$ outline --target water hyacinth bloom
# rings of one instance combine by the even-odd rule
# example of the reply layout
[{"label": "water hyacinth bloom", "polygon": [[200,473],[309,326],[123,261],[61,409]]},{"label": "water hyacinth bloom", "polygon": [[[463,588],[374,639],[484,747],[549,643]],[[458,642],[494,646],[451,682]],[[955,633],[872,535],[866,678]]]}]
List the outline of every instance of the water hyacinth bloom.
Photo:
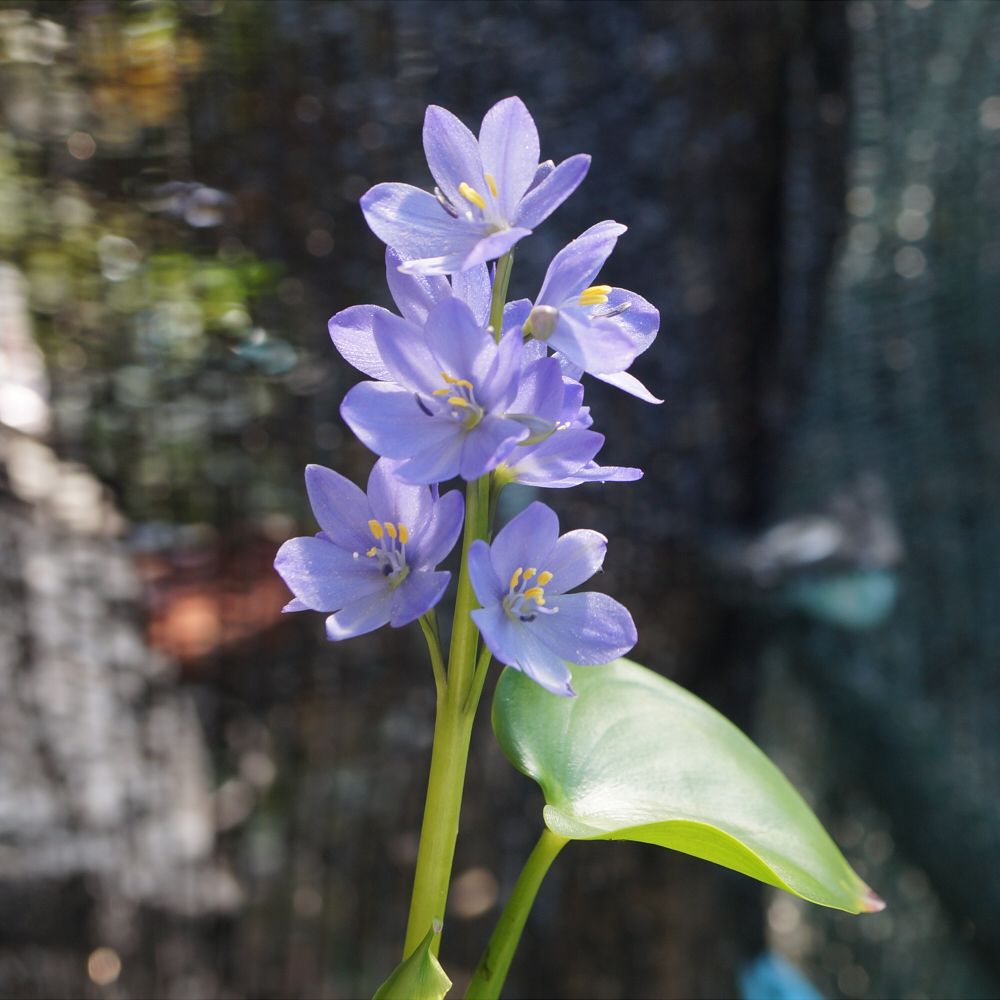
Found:
[{"label": "water hyacinth bloom", "polygon": [[[478,325],[485,326],[488,319],[492,288],[486,264],[455,274],[450,281],[447,277],[404,273],[400,269],[405,262],[393,248],[387,246],[385,257],[387,283],[393,299],[402,317],[417,327],[423,327],[431,310],[444,299],[454,296],[468,305]],[[328,327],[332,341],[342,356],[356,368],[374,379],[392,381],[392,377],[382,361],[375,342],[374,331],[375,316],[394,314],[377,305],[356,305],[340,311],[329,320]]]},{"label": "water hyacinth bloom", "polygon": [[[537,369],[533,361],[527,365],[511,410],[529,412],[552,420],[552,431],[539,440],[520,443],[496,469],[495,474],[500,483],[516,482],[525,485],[550,488],[566,488],[588,482],[635,481],[644,475],[640,469],[624,467],[601,467],[593,460],[605,441],[604,435],[591,430],[592,421],[588,407],[583,407],[583,386],[578,382],[559,376],[563,384],[562,404],[556,412],[550,412],[551,401],[559,397],[536,373]],[[537,344],[525,345],[525,356],[544,355],[544,348]]]},{"label": "water hyacinth bloom", "polygon": [[659,313],[648,301],[631,291],[593,282],[627,227],[612,221],[604,221],[591,227],[561,250],[551,262],[539,293],[533,304],[525,302],[512,303],[505,315],[505,329],[509,322],[521,321],[524,334],[542,342],[560,355],[567,376],[577,378],[585,371],[648,402],[662,402],[627,371],[637,356],[651,346],[659,327]]},{"label": "water hyacinth bloom", "polygon": [[422,616],[440,600],[450,579],[450,573],[434,569],[452,549],[462,528],[464,505],[460,492],[454,490],[436,499],[430,488],[403,483],[396,475],[396,463],[382,459],[375,463],[369,478],[367,495],[348,479],[323,466],[311,465],[306,468],[306,483],[312,509],[322,529],[316,536],[294,538],[281,545],[274,566],[295,596],[284,611],[314,610],[333,613],[326,620],[327,636],[334,641],[370,632],[387,623],[398,628]]},{"label": "water hyacinth bloom", "polygon": [[[498,344],[465,304],[452,297],[442,301],[431,310],[423,329],[388,313],[374,317],[375,346],[394,382],[363,382],[348,391],[341,408],[343,418],[363,443],[381,456],[403,460],[397,474],[406,481],[427,484],[442,482],[457,475],[471,481],[492,470],[520,442],[532,434],[530,418],[507,412],[519,388],[523,342],[518,334],[503,336]],[[554,362],[554,375],[558,382],[558,364]]]},{"label": "water hyacinth bloom", "polygon": [[423,130],[423,142],[428,165],[437,186],[434,195],[405,183],[385,183],[374,186],[360,200],[365,219],[375,234],[407,259],[402,269],[423,274],[452,274],[500,257],[552,213],[579,186],[589,167],[590,157],[581,153],[556,165],[539,162],[540,143],[535,123],[520,98],[512,97],[498,102],[484,116],[477,139],[455,115],[435,105],[427,108]]},{"label": "water hyacinth bloom", "polygon": [[482,608],[471,613],[490,651],[499,661],[520,670],[554,694],[572,697],[571,674],[567,663],[590,665],[604,664],[630,651],[638,638],[630,613],[616,600],[598,592],[566,593],[589,578],[602,567],[608,539],[595,531],[579,529],[560,536],[557,515],[545,505],[536,501],[510,521],[497,535],[491,546],[478,539],[469,549],[470,578]]}]

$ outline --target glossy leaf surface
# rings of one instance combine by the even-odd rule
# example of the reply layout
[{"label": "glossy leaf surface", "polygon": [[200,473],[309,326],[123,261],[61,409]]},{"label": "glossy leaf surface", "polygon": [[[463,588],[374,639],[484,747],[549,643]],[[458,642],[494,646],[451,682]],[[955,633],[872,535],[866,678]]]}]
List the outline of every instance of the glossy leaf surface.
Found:
[{"label": "glossy leaf surface", "polygon": [[851,868],[803,799],[772,763],[741,731],[700,699],[663,677],[626,659],[605,666],[572,668],[577,698],[554,697],[519,672],[507,668],[498,684],[493,709],[493,729],[513,765],[539,783],[545,796],[544,821],[554,833],[573,840],[632,840],[670,848],[719,864],[819,904],[855,913],[880,910],[884,905]]}]

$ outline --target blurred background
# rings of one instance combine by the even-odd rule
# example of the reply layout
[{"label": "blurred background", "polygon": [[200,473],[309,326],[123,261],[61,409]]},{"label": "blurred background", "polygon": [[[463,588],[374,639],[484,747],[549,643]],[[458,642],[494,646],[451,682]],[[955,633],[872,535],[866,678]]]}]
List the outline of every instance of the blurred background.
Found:
[{"label": "blurred background", "polygon": [[[0,957],[0,994],[13,997],[344,998],[369,995],[399,959],[434,716],[430,670],[416,628],[329,645],[319,615],[280,616],[287,593],[270,564],[284,538],[314,531],[301,475],[308,461],[363,479],[372,460],[339,421],[339,400],[359,376],[331,349],[325,321],[348,304],[387,301],[381,244],[367,231],[356,201],[373,182],[429,183],[419,133],[426,104],[442,103],[474,127],[491,103],[516,92],[536,116],[545,158],[590,151],[594,164],[581,191],[520,248],[511,291],[533,295],[550,255],[594,221],[612,217],[630,225],[602,279],[639,290],[662,310],[661,336],[634,369],[666,403],[652,408],[592,381],[588,391],[609,463],[643,466],[643,482],[547,494],[566,525],[598,528],[611,538],[604,588],[631,607],[640,631],[635,658],[692,688],[752,733],[806,795],[853,864],[889,903],[885,913],[860,919],[813,908],[705,863],[634,844],[573,844],[550,873],[506,988],[513,997],[807,997],[804,984],[780,992],[777,955],[829,998],[994,997],[1000,990],[1000,339],[1000,5],[982,0],[863,2],[310,2],[306,0],[0,2]],[[540,827],[540,794],[499,755],[484,712],[474,743],[443,956],[459,995]]]}]

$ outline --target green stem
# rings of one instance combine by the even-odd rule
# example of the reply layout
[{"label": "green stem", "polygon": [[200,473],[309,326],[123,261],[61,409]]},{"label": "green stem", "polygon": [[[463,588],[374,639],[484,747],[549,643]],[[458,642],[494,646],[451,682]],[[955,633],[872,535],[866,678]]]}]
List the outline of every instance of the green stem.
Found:
[{"label": "green stem", "polygon": [[[475,676],[478,631],[469,613],[477,606],[467,566],[467,554],[472,541],[484,535],[487,527],[489,479],[485,477],[467,484],[463,547],[450,648],[447,678],[438,698],[430,772],[404,949],[404,958],[408,957],[426,935],[434,920],[443,920],[457,835],[470,739],[478,698],[470,698]],[[431,949],[437,953],[441,936],[436,936]],[[480,501],[485,491],[486,503]]]},{"label": "green stem", "polygon": [[[473,541],[485,537],[487,530],[489,477],[485,476],[467,483],[465,518],[462,553],[449,654],[449,696],[455,694],[456,704],[463,704],[470,690],[476,659],[478,631],[469,613],[479,606],[474,593],[468,568],[468,553]],[[484,492],[487,499],[483,503]]]},{"label": "green stem", "polygon": [[502,320],[507,291],[513,264],[514,251],[512,248],[497,261],[491,304],[490,322],[495,340],[499,341],[502,331]]},{"label": "green stem", "polygon": [[[486,649],[477,664],[478,631],[470,613],[478,606],[468,570],[468,553],[473,540],[489,538],[491,521],[491,477],[487,475],[467,483],[463,544],[447,670],[444,676],[435,620],[420,621],[430,649],[438,695],[430,772],[403,955],[404,960],[418,947],[435,920],[443,920],[460,818],[460,811],[472,728],[489,661]],[[496,340],[500,338],[503,310],[513,262],[513,250],[498,260],[491,301],[490,318]],[[433,936],[432,953],[438,953],[441,936]]]},{"label": "green stem", "polygon": [[466,992],[466,1000],[496,1000],[499,996],[529,913],[543,879],[552,863],[561,850],[569,841],[546,828],[525,864]]},{"label": "green stem", "polygon": [[442,697],[447,683],[437,626],[435,613],[433,609],[419,618],[419,623],[425,637],[431,661],[438,698]]},{"label": "green stem", "polygon": [[468,700],[470,704],[478,702],[481,695],[490,664],[492,660],[492,653],[488,646],[484,642],[480,651]]},{"label": "green stem", "polygon": [[[458,830],[462,794],[474,714],[464,712],[451,696],[453,688],[450,684],[443,696],[438,700],[430,772],[403,957],[407,958],[422,941],[435,920],[443,921]],[[431,950],[436,954],[439,947],[440,935],[435,935]]]},{"label": "green stem", "polygon": [[[502,465],[501,468],[494,471],[491,477],[491,481],[489,499],[489,510],[488,523],[491,529],[494,523],[500,496],[504,488],[510,481],[510,474]],[[487,536],[488,541],[491,536]]]}]

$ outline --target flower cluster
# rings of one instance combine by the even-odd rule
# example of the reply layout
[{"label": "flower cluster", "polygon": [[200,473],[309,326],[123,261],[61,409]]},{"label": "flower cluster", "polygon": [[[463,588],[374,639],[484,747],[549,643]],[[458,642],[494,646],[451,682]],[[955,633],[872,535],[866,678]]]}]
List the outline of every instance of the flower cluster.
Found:
[{"label": "flower cluster", "polygon": [[[513,248],[572,194],[588,172],[589,156],[542,162],[536,125],[521,100],[509,97],[488,110],[477,137],[446,109],[428,107],[422,136],[434,192],[399,183],[376,184],[360,201],[372,231],[386,243],[386,277],[398,313],[371,304],[337,312],[328,325],[333,344],[345,359],[369,378],[350,389],[340,407],[345,423],[378,456],[366,494],[336,473],[313,465],[306,471],[309,496],[322,532],[284,543],[275,564],[296,597],[285,610],[325,610],[330,639],[348,638],[387,624],[398,627],[430,613],[448,586],[449,573],[435,569],[458,540],[464,509],[458,492],[439,494],[439,485],[457,476],[471,483],[489,476],[494,496],[511,481],[537,488],[568,488],[582,483],[636,480],[642,471],[596,463],[605,437],[594,430],[581,379],[585,373],[648,402],[660,402],[628,369],[657,336],[658,310],[635,292],[599,283],[599,273],[627,227],[608,219],[589,228],[554,256],[534,300],[504,301]],[[602,593],[567,593],[601,569],[607,540],[594,531],[572,531],[560,537],[555,513],[536,501],[499,531],[491,546],[480,536],[462,554],[480,608],[470,614],[491,654],[558,694],[571,695],[569,664],[603,664],[630,650],[637,638],[628,610]]]}]

